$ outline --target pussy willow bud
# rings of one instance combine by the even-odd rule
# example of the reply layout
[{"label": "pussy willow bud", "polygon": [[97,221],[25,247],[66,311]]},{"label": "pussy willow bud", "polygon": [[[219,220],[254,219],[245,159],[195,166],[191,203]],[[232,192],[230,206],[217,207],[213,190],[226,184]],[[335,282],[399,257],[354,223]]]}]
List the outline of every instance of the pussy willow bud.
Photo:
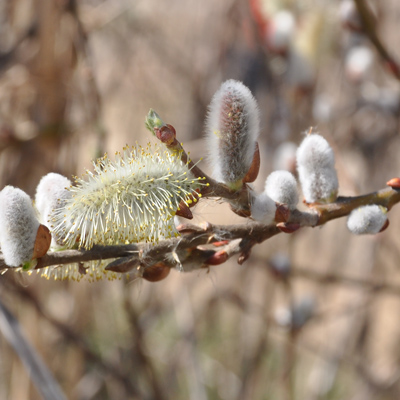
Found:
[{"label": "pussy willow bud", "polygon": [[316,202],[323,203],[329,203],[336,200],[338,188],[338,181],[335,166],[334,154],[332,149],[326,140],[321,136],[316,134],[307,135],[299,147],[296,154],[297,160],[297,167],[300,181],[304,197],[307,203],[312,203]]},{"label": "pussy willow bud", "polygon": [[348,218],[347,222],[347,226],[350,231],[355,234],[375,234],[381,231],[385,224],[387,220],[387,212],[386,208],[376,205],[368,205],[356,209],[352,211]]},{"label": "pussy willow bud", "polygon": [[[36,207],[40,214],[43,223],[53,232],[53,215],[55,210],[64,207],[66,203],[71,197],[71,192],[69,189],[71,186],[71,182],[68,178],[56,173],[50,173],[42,177],[36,190],[35,201]],[[53,246],[62,245],[62,239],[55,236],[57,235],[53,235]]]},{"label": "pussy willow bud", "polygon": [[19,189],[11,186],[6,186],[0,193],[0,244],[5,263],[11,267],[16,267],[23,266],[28,268],[33,256],[36,237],[38,230],[40,224],[36,217],[32,202],[30,198],[26,193]]},{"label": "pussy willow bud", "polygon": [[277,12],[271,20],[269,25],[267,29],[266,38],[267,45],[269,50],[274,53],[281,54],[285,54],[289,47],[290,47],[294,31],[295,31],[295,19],[292,13],[283,9],[282,11]]},{"label": "pussy willow bud", "polygon": [[350,49],[346,56],[345,61],[345,71],[348,78],[355,83],[359,83],[366,79],[368,73],[371,69],[373,64],[374,58],[374,54],[370,48],[366,46],[357,46]]},{"label": "pussy willow bud", "polygon": [[276,207],[276,203],[269,197],[265,191],[260,194],[255,194],[251,202],[250,209],[251,207],[251,217],[255,220],[261,222],[265,224],[270,224],[274,221],[277,208]]},{"label": "pussy willow bud", "polygon": [[212,175],[215,179],[223,182],[233,189],[240,189],[243,183],[243,179],[251,167],[256,147],[256,142],[259,132],[259,110],[255,99],[248,88],[240,82],[233,80],[229,80],[222,84],[215,94],[210,104],[207,124],[207,132],[209,159],[213,169]]},{"label": "pussy willow bud", "polygon": [[286,204],[290,210],[294,210],[297,206],[299,199],[296,180],[290,172],[286,171],[273,171],[268,177],[265,184],[265,191],[271,199],[276,202]]}]

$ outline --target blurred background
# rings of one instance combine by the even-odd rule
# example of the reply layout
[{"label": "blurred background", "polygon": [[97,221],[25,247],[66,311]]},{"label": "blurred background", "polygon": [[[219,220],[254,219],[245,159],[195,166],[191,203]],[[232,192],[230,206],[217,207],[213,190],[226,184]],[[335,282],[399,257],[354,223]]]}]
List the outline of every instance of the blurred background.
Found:
[{"label": "blurred background", "polygon": [[[400,87],[398,79],[400,4],[397,0],[365,1],[371,23],[365,31],[353,1],[313,0],[168,0],[1,0],[0,5],[0,188],[11,183],[33,196],[40,177],[49,172],[80,175],[100,155],[121,150],[125,144],[145,144],[152,139],[143,124],[149,108],[154,108],[166,122],[175,126],[178,138],[195,161],[208,154],[203,139],[207,106],[221,83],[230,78],[241,80],[252,90],[260,105],[262,119],[260,140],[261,172],[254,188],[262,190],[267,175],[275,169],[294,170],[294,151],[308,129],[320,132],[335,149],[341,196],[358,195],[384,188],[387,181],[399,174],[400,155],[399,121]],[[171,272],[167,279],[154,284],[143,280],[103,282],[46,281],[38,276],[16,275],[9,271],[0,277],[0,301],[7,306],[69,399],[189,399],[378,400],[400,399],[400,209],[396,206],[389,214],[390,228],[375,237],[358,237],[348,234],[344,218],[320,228],[304,229],[290,235],[281,234],[254,248],[251,258],[241,267],[233,260],[206,271],[187,273]],[[0,399],[20,400],[41,398],[28,373],[5,337],[0,333]],[[217,200],[208,200],[196,206],[194,221],[231,224],[245,222]],[[209,173],[206,160],[199,165]]]}]

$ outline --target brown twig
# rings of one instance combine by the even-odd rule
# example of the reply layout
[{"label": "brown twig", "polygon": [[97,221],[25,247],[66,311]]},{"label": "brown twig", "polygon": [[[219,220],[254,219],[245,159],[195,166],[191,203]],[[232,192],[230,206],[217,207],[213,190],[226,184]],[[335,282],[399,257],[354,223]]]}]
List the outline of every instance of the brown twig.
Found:
[{"label": "brown twig", "polygon": [[[199,246],[226,240],[230,242],[237,238],[241,240],[229,245],[226,260],[236,254],[245,252],[247,254],[255,244],[263,242],[281,232],[277,226],[264,224],[253,221],[238,225],[213,225],[208,223],[204,228],[188,225],[181,227],[182,237],[167,239],[154,244],[143,243],[114,246],[96,246],[89,250],[68,250],[57,252],[50,252],[38,260],[37,269],[55,265],[128,257],[139,260],[143,268],[165,260],[170,253],[175,254],[182,265],[182,270],[185,271],[185,262],[193,262],[192,251],[197,249],[200,257],[203,251]],[[400,202],[400,191],[390,188],[386,188],[379,191],[356,197],[342,197],[333,203],[321,205],[311,205],[309,210],[302,212],[295,209],[291,214],[287,224],[296,224],[302,227],[313,227],[324,224],[331,220],[349,215],[351,211],[361,206],[369,204],[375,204],[383,206],[389,209],[395,204]],[[203,263],[191,264],[190,270],[202,268],[207,264],[205,259]],[[0,270],[7,268],[4,259],[0,256]],[[225,250],[223,246],[219,251]]]},{"label": "brown twig", "polygon": [[363,26],[365,33],[372,43],[381,57],[387,65],[388,69],[394,77],[398,80],[400,80],[400,68],[398,63],[386,48],[380,39],[376,31],[374,19],[372,15],[370,10],[366,4],[364,0],[354,0],[356,6],[360,16],[361,22]]}]

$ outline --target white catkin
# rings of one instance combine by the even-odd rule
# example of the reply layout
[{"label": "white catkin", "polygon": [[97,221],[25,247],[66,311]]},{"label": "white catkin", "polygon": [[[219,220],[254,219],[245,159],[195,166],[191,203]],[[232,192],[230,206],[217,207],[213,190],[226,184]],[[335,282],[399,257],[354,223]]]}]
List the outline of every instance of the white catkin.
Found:
[{"label": "white catkin", "polygon": [[251,92],[243,83],[233,80],[229,80],[224,82],[214,96],[210,104],[207,122],[207,140],[208,144],[209,160],[212,167],[212,175],[216,180],[221,181],[233,188],[239,188],[242,180],[248,172],[253,160],[256,140],[259,134],[259,112],[257,103]]},{"label": "white catkin", "polygon": [[267,178],[265,185],[265,191],[270,198],[276,202],[286,204],[290,210],[294,210],[297,206],[299,198],[296,179],[290,172],[281,170],[272,172]]},{"label": "white catkin", "polygon": [[41,218],[41,222],[49,228],[52,233],[52,248],[62,244],[60,237],[57,239],[55,234],[53,234],[54,228],[52,221],[54,210],[64,207],[67,200],[71,198],[71,191],[67,189],[72,185],[69,179],[57,173],[50,173],[42,177],[37,187],[35,198],[35,204]]},{"label": "white catkin", "polygon": [[10,186],[6,186],[0,193],[0,244],[5,263],[11,267],[18,267],[28,262],[32,259],[37,232],[40,224],[36,217],[32,202],[29,196],[23,191],[17,188]]},{"label": "white catkin", "polygon": [[290,47],[295,29],[295,19],[292,13],[285,10],[277,12],[274,16],[272,20],[271,27],[267,33],[267,37],[266,38],[269,48],[274,51],[279,52],[285,51]]},{"label": "white catkin", "polygon": [[94,164],[94,173],[88,171],[85,179],[77,178],[76,185],[69,188],[72,197],[65,200],[65,207],[58,208],[53,214],[53,223],[56,234],[63,238],[65,247],[79,247],[90,248],[96,244],[107,245],[131,243],[142,241],[155,242],[160,239],[178,235],[173,218],[181,200],[190,204],[188,196],[203,185],[200,178],[193,177],[187,164],[182,162],[179,155],[157,147],[153,150],[150,145],[146,148],[139,147],[125,148],[123,154],[117,153],[114,161],[109,160],[106,155]]},{"label": "white catkin", "polygon": [[271,224],[275,218],[276,209],[276,205],[274,201],[268,196],[266,192],[259,194],[254,194],[251,203],[251,215],[254,220],[267,224]]},{"label": "white catkin", "polygon": [[347,226],[350,231],[355,234],[375,234],[380,232],[382,228],[385,224],[387,220],[387,212],[385,208],[377,205],[366,205],[358,208],[352,211],[349,216],[347,222]]},{"label": "white catkin", "polygon": [[311,134],[306,136],[297,150],[296,156],[297,162],[297,168],[303,194],[306,202],[311,203],[317,202],[326,203],[332,202],[336,199],[338,188],[338,181],[335,166],[334,154],[332,149],[326,140],[321,136],[317,134]]}]

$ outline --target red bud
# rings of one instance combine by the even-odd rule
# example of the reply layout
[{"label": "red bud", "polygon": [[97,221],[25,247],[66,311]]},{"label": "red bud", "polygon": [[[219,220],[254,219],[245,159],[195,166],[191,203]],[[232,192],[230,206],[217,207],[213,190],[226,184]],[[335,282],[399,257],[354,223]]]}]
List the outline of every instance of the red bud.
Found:
[{"label": "red bud", "polygon": [[222,250],[217,252],[212,256],[206,260],[206,264],[211,265],[218,265],[223,263],[227,261],[229,257],[225,250]]},{"label": "red bud", "polygon": [[179,207],[176,212],[176,215],[187,219],[193,219],[193,215],[189,208],[183,200],[181,200],[180,204],[179,202]]},{"label": "red bud", "polygon": [[167,145],[171,145],[175,140],[176,134],[175,130],[171,125],[167,124],[168,125],[165,125],[160,128],[154,127],[154,132],[156,136],[159,140]]},{"label": "red bud", "polygon": [[160,262],[148,267],[144,269],[142,277],[148,281],[153,282],[155,282],[160,281],[164,279],[168,276],[170,272],[170,268],[163,263],[161,262]]},{"label": "red bud", "polygon": [[225,240],[221,241],[215,242],[212,244],[216,247],[220,247],[228,244],[229,242],[228,240]]},{"label": "red bud", "polygon": [[37,232],[36,239],[34,245],[34,249],[32,259],[36,259],[42,257],[46,254],[49,249],[51,242],[51,235],[49,230],[46,226],[42,225],[40,225]]},{"label": "red bud", "polygon": [[400,178],[396,177],[397,178],[393,178],[389,180],[386,184],[391,187],[396,189],[400,189]]},{"label": "red bud", "polygon": [[256,142],[255,145],[255,150],[253,158],[252,163],[246,175],[243,179],[244,184],[245,183],[250,183],[255,181],[259,173],[260,167],[260,155],[258,142]]},{"label": "red bud", "polygon": [[279,204],[276,209],[275,216],[275,221],[279,223],[286,222],[287,222],[290,216],[290,212],[289,208],[285,205],[281,204]]},{"label": "red bud", "polygon": [[300,224],[288,223],[281,222],[276,225],[282,232],[287,233],[292,233],[296,231],[302,226],[298,225]]},{"label": "red bud", "polygon": [[390,223],[388,218],[379,232],[382,232],[385,231],[388,227]]}]

